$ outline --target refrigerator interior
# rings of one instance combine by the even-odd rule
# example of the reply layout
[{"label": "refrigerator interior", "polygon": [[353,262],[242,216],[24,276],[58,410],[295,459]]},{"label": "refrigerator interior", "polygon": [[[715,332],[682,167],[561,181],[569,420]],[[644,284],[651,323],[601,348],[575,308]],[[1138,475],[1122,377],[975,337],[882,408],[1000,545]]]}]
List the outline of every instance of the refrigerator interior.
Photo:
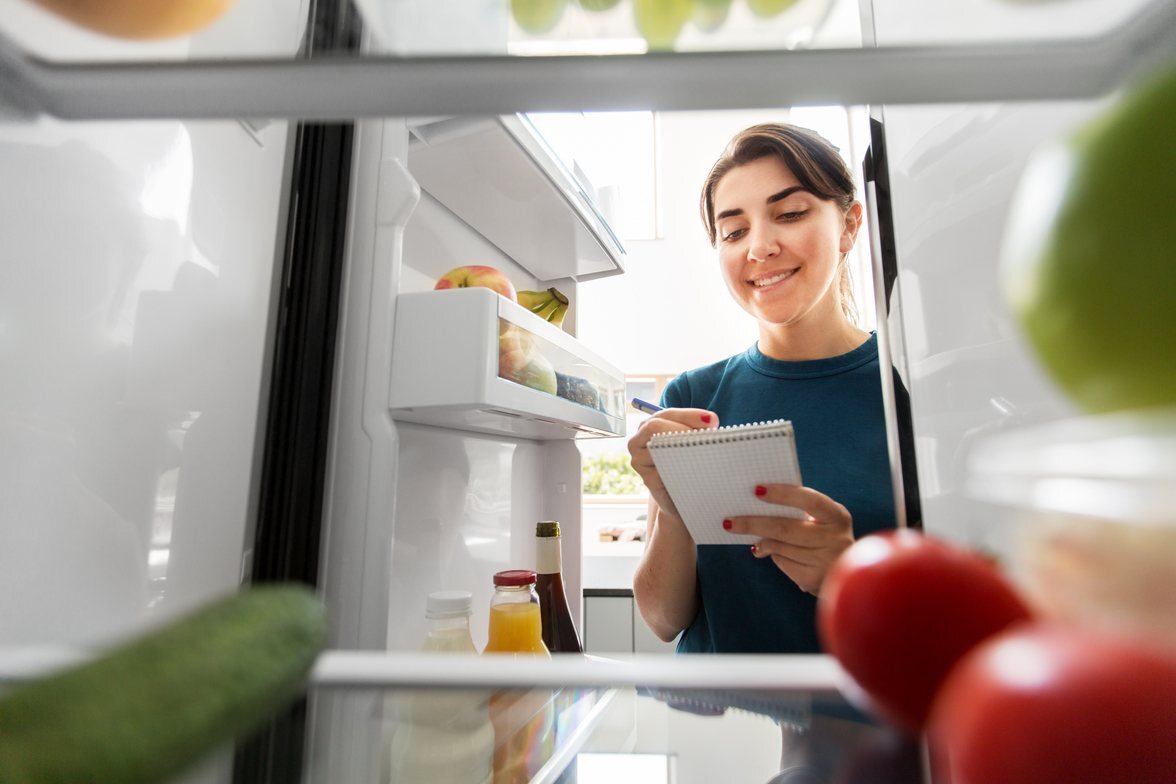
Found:
[{"label": "refrigerator interior", "polygon": [[[288,189],[293,121],[193,120],[79,122],[13,117],[0,124],[5,221],[0,226],[0,441],[0,586],[11,599],[0,603],[0,644],[97,646],[237,588],[248,577]],[[425,174],[426,153],[456,143],[455,155],[491,118],[390,117],[357,121],[334,391],[319,586],[331,612],[332,648],[409,652],[421,642],[425,594],[445,588],[474,593],[474,642],[483,645],[491,574],[502,568],[533,566],[534,522],[554,518],[562,523],[564,576],[577,624],[582,621],[580,454],[574,439],[603,433],[520,431],[499,413],[487,428],[445,421],[445,411],[411,422],[392,410],[395,342],[431,340],[397,325],[397,297],[427,291],[446,269],[486,263],[505,271],[519,290],[556,286],[573,298],[565,332],[576,337],[580,291],[625,269],[615,241],[576,197],[556,192],[590,231],[553,256],[572,261],[546,268],[542,251],[528,257],[508,243],[539,231],[526,222],[491,240],[477,213],[455,205],[463,190]],[[1008,204],[1029,156],[1092,117],[1113,95],[1086,100],[874,106],[885,132],[898,271],[886,332],[896,366],[911,394],[919,484],[927,530],[999,552],[1007,535],[963,496],[966,460],[972,444],[992,433],[1074,414],[1038,370],[1002,304],[998,263]],[[933,0],[863,0],[862,7],[878,46],[942,42],[987,42],[1096,34],[1146,5],[1088,0],[1028,7],[972,0],[968,28]],[[314,694],[306,779],[313,781],[376,781],[384,766],[380,691]],[[298,48],[309,3],[243,0],[225,20],[199,37],[135,50],[142,59],[290,53]],[[53,21],[29,5],[8,0],[11,24],[48,57],[118,59],[126,49]],[[491,157],[451,167],[508,191],[484,197],[486,213],[507,203],[511,182]],[[227,781],[227,758],[196,775]],[[450,41],[461,52],[460,35],[482,36],[485,28],[473,25]],[[608,373],[608,346],[595,346]]]}]

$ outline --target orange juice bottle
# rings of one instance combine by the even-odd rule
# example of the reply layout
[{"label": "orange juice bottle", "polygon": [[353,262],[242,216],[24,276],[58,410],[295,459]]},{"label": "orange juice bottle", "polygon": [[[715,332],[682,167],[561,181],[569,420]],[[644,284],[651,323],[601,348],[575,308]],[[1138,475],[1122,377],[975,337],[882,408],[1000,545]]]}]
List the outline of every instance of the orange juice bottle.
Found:
[{"label": "orange juice bottle", "polygon": [[[551,711],[547,693],[542,690],[525,690],[508,689],[495,692],[490,699],[489,712],[494,729],[493,784],[527,784],[545,760],[535,760],[536,754],[551,731],[553,721],[544,719]],[[490,608],[488,642],[483,651],[484,655],[537,656],[549,659],[550,655],[542,639],[542,623],[538,596],[536,590],[537,573],[530,570],[508,570],[494,574],[495,591]]]},{"label": "orange juice bottle", "polygon": [[542,626],[539,601],[536,591],[537,574],[530,570],[507,570],[494,574],[495,593],[491,601],[487,645],[482,653],[501,653],[519,655],[550,655],[542,639]]}]

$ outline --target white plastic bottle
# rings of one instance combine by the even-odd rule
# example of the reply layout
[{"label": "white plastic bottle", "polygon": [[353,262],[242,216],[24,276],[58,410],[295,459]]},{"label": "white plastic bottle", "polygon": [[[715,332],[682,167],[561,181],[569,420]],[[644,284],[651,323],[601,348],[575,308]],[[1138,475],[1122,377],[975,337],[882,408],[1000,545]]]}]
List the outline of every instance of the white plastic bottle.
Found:
[{"label": "white plastic bottle", "polygon": [[[494,729],[489,716],[489,692],[481,690],[441,690],[399,692],[389,699],[386,706],[393,720],[389,756],[391,781],[406,784],[417,782],[432,784],[489,784],[492,776]],[[478,655],[469,628],[472,599],[470,592],[446,591],[429,594],[426,605],[426,631],[422,647],[424,651],[446,656]]]},{"label": "white plastic bottle", "polygon": [[465,591],[442,591],[429,594],[426,605],[426,631],[423,646],[424,651],[433,652],[478,654],[472,639],[469,620],[472,612],[472,595]]}]

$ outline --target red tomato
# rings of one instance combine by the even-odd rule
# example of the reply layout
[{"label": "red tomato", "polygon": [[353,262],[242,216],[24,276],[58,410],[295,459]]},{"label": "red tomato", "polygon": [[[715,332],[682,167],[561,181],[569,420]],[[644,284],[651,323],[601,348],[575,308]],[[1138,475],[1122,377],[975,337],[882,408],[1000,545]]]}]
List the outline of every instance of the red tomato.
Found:
[{"label": "red tomato", "polygon": [[1068,784],[1168,784],[1176,780],[1176,740],[1172,725],[1176,694],[1176,659],[1153,650],[1077,628],[1028,624],[995,636],[964,657],[946,679],[933,707],[927,731],[936,784],[1049,784],[1056,781]]},{"label": "red tomato", "polygon": [[1011,624],[1030,618],[1030,611],[995,568],[978,555],[911,530],[904,529],[863,537],[848,548],[829,570],[818,601],[818,631],[825,648],[868,695],[872,709],[901,728],[917,733],[922,730],[935,692],[951,667],[973,646]]}]

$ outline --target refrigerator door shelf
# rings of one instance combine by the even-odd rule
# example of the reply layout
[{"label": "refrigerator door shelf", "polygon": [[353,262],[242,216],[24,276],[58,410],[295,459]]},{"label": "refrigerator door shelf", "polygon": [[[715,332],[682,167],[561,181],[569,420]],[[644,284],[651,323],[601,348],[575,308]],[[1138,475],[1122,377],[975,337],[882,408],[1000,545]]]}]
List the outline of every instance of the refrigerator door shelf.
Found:
[{"label": "refrigerator door shelf", "polygon": [[542,440],[579,437],[624,435],[624,374],[562,330],[485,287],[401,294],[397,299],[393,345],[390,408],[395,419],[464,430]]},{"label": "refrigerator door shelf", "polygon": [[596,203],[591,184],[583,184],[566,167],[522,114],[497,117],[470,117],[435,119],[412,124],[413,140],[407,165],[420,186],[540,281],[555,281],[565,278],[581,281],[623,273],[624,248]]}]

